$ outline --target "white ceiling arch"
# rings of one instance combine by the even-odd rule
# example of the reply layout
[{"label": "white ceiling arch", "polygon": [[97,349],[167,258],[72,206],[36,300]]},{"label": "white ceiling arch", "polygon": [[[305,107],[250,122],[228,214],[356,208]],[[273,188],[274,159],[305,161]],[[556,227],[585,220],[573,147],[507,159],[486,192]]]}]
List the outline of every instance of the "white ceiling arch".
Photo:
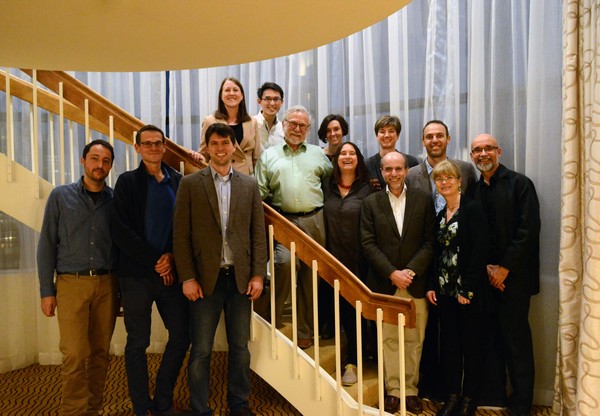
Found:
[{"label": "white ceiling arch", "polygon": [[412,0],[308,0],[300,1],[278,0],[5,0],[0,2],[0,66],[54,70],[99,71],[149,71],[200,68],[237,64],[273,58],[307,50],[338,40],[382,20],[407,4]]}]

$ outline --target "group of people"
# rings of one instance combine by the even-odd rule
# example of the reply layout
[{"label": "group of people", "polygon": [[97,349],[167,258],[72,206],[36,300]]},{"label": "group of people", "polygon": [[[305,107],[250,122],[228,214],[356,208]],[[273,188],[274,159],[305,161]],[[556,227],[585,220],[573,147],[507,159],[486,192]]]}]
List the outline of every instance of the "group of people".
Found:
[{"label": "group of people", "polygon": [[[208,167],[185,178],[162,162],[166,138],[159,128],[148,124],[137,132],[134,145],[142,160],[138,169],[119,175],[114,192],[105,183],[115,155],[109,143],[97,139],[85,146],[81,160],[84,172],[79,182],[54,188],[48,199],[38,249],[42,313],[51,317],[57,311],[63,357],[61,415],[99,414],[109,358],[109,346],[121,295],[127,334],[125,361],[130,395],[135,415],[180,415],[173,402],[173,388],[191,342],[188,370],[192,415],[213,415],[208,403],[210,362],[215,330],[223,310],[228,344],[228,403],[231,415],[253,415],[248,403],[250,355],[248,349],[251,303],[261,295],[266,273],[267,254],[262,200],[318,242],[374,291],[413,299],[416,309],[416,327],[405,331],[406,408],[414,414],[423,411],[418,389],[423,345],[433,344],[434,369],[443,375],[444,404],[437,415],[474,415],[480,398],[485,368],[495,362],[495,376],[504,389],[507,369],[512,391],[507,406],[512,415],[527,415],[533,399],[533,349],[528,317],[530,297],[539,291],[539,204],[533,182],[499,163],[502,150],[496,139],[487,133],[473,138],[470,156],[480,175],[478,180],[472,163],[448,159],[446,152],[451,136],[442,120],[426,122],[421,140],[427,155],[423,161],[395,150],[402,129],[399,117],[384,115],[373,126],[380,151],[365,160],[357,145],[343,138],[349,134],[348,122],[335,113],[324,118],[317,133],[326,148],[306,143],[313,119],[303,106],[290,106],[278,120],[285,96],[281,87],[269,81],[258,88],[259,115],[248,116],[243,85],[234,78],[225,78],[220,86],[217,111],[203,120],[200,150],[189,154],[208,163]],[[394,413],[401,407],[397,327],[385,323],[382,333],[386,412]],[[298,347],[305,349],[314,345],[312,270],[300,261],[297,265]],[[150,341],[151,313],[154,302],[169,334],[152,397],[149,390],[146,350]],[[275,325],[282,327],[285,304],[291,291],[291,256],[286,246],[275,245]],[[339,312],[348,345],[342,384],[356,384],[357,341],[353,306],[342,298]],[[332,292],[327,283],[319,286],[320,330],[327,337],[333,321]]]}]

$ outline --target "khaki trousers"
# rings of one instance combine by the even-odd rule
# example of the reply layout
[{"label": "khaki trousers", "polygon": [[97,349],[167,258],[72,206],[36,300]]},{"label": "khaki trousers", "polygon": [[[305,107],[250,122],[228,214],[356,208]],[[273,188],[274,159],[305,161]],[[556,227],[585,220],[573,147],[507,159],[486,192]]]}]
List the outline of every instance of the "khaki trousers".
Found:
[{"label": "khaki trousers", "polygon": [[[414,396],[418,395],[419,369],[428,313],[428,307],[426,298],[415,298],[406,290],[397,289],[394,295],[395,296],[413,299],[416,307],[416,326],[412,329],[405,329],[405,374],[406,396]],[[398,325],[383,323],[382,330],[385,387],[387,395],[400,397],[399,351],[398,334]]]},{"label": "khaki trousers", "polygon": [[109,360],[109,348],[115,324],[117,309],[117,279],[110,274],[99,276],[64,275],[57,276],[56,284],[57,292],[57,313],[60,335],[60,350],[63,355],[61,371],[62,385],[62,395],[60,415],[97,415],[102,408],[103,394]]},{"label": "khaki trousers", "polygon": [[[312,270],[312,266],[297,260],[297,303],[298,339],[312,338],[314,330]],[[283,309],[291,290],[291,255],[289,250],[280,244],[276,246],[275,260],[276,326],[281,327]],[[287,216],[285,217],[292,222],[321,245],[325,247],[325,233],[323,209],[314,214],[305,217]]]}]

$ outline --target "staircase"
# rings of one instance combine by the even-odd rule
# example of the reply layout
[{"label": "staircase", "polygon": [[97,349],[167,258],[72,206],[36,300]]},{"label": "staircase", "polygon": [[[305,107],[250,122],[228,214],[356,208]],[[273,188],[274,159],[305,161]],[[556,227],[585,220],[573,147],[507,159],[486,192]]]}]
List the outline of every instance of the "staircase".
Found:
[{"label": "staircase", "polygon": [[[115,139],[131,144],[135,131],[145,124],[113,104],[64,72],[22,70],[33,78],[32,84],[0,71],[0,88],[6,92],[7,111],[8,151],[0,156],[0,210],[38,231],[41,227],[46,198],[54,185],[37,175],[37,141],[33,141],[33,162],[31,170],[15,162],[11,151],[15,141],[24,138],[12,138],[11,99],[15,97],[32,104],[34,119],[39,107],[46,110],[63,118],[84,125],[87,133],[90,129],[100,132],[111,140]],[[318,328],[315,328],[315,347],[302,351],[297,346],[295,322],[281,331],[254,313],[249,346],[252,358],[251,368],[305,415],[359,415],[384,414],[383,410],[372,408],[382,396],[382,374],[372,367],[366,370],[356,386],[346,389],[341,387],[340,360],[342,338],[337,330],[335,342],[326,342],[319,346]],[[379,329],[382,322],[396,323],[403,318],[406,327],[414,327],[415,315],[413,301],[371,292],[363,283],[325,250],[291,223],[268,206],[264,204],[265,218],[268,225],[272,259],[274,240],[284,245],[301,260],[317,269],[320,277],[335,287],[336,296],[342,296],[357,307],[365,318],[377,321]],[[189,158],[187,150],[168,139],[164,161],[187,175],[203,167]],[[48,90],[38,88],[38,82],[43,84]],[[64,159],[66,154],[58,154],[57,158]],[[270,293],[272,304],[275,294]],[[359,373],[363,365],[359,362]]]}]

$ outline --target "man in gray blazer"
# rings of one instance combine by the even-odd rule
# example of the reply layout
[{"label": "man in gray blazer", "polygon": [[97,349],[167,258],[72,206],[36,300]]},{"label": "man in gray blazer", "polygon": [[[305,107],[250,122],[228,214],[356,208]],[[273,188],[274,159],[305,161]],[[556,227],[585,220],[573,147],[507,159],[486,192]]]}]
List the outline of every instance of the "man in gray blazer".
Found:
[{"label": "man in gray blazer", "polygon": [[[451,139],[447,126],[442,120],[430,120],[425,125],[423,129],[422,142],[427,154],[425,160],[418,165],[410,168],[406,180],[407,186],[413,188],[419,189],[431,195],[434,201],[436,213],[439,213],[445,205],[445,201],[443,197],[437,193],[436,187],[430,176],[433,169],[438,163],[447,159],[447,146]],[[458,166],[461,172],[461,193],[468,195],[472,192],[474,184],[477,180],[475,169],[471,163],[453,159],[448,159]]]},{"label": "man in gray blazer", "polygon": [[[428,311],[425,297],[427,281],[427,272],[433,255],[434,223],[434,209],[430,198],[421,190],[405,187],[405,178],[408,167],[407,160],[404,155],[398,152],[391,152],[382,157],[381,168],[386,184],[385,190],[372,194],[364,200],[361,212],[361,241],[365,256],[369,262],[370,268],[367,284],[372,291],[413,299],[416,307],[416,328],[405,330],[406,390],[406,409],[413,413],[422,413],[422,406],[417,396],[418,392],[419,367]],[[385,411],[395,413],[399,407],[400,385],[397,326],[384,323],[383,332],[383,354],[386,392]]]},{"label": "man in gray blazer", "polygon": [[[434,119],[427,122],[423,128],[422,139],[422,144],[427,154],[425,160],[418,165],[410,168],[406,178],[406,183],[409,188],[419,189],[430,195],[433,200],[436,213],[440,212],[446,204],[444,199],[438,192],[431,176],[432,169],[440,162],[447,160],[447,147],[451,140],[447,126],[443,121]],[[439,376],[440,363],[439,358],[439,323],[437,308],[432,306],[429,311],[421,364],[421,376],[419,389],[422,396],[439,399],[446,396],[443,378]],[[461,192],[467,195],[471,194],[477,179],[475,169],[471,163],[453,159],[448,159],[458,166],[461,172]]]},{"label": "man in gray blazer", "polygon": [[210,390],[209,380],[210,362],[214,336],[222,310],[224,312],[229,347],[228,360],[228,389],[227,398],[231,416],[253,415],[248,404],[250,385],[250,355],[247,345],[250,333],[251,302],[259,297],[263,289],[263,279],[266,274],[266,240],[262,202],[255,179],[232,170],[232,159],[235,148],[235,133],[230,126],[216,122],[208,128],[206,134],[206,148],[210,155],[209,167],[183,178],[177,194],[174,217],[174,255],[184,294],[191,302],[190,310],[192,344],[188,369],[192,415],[212,415],[212,410],[208,405]]}]

